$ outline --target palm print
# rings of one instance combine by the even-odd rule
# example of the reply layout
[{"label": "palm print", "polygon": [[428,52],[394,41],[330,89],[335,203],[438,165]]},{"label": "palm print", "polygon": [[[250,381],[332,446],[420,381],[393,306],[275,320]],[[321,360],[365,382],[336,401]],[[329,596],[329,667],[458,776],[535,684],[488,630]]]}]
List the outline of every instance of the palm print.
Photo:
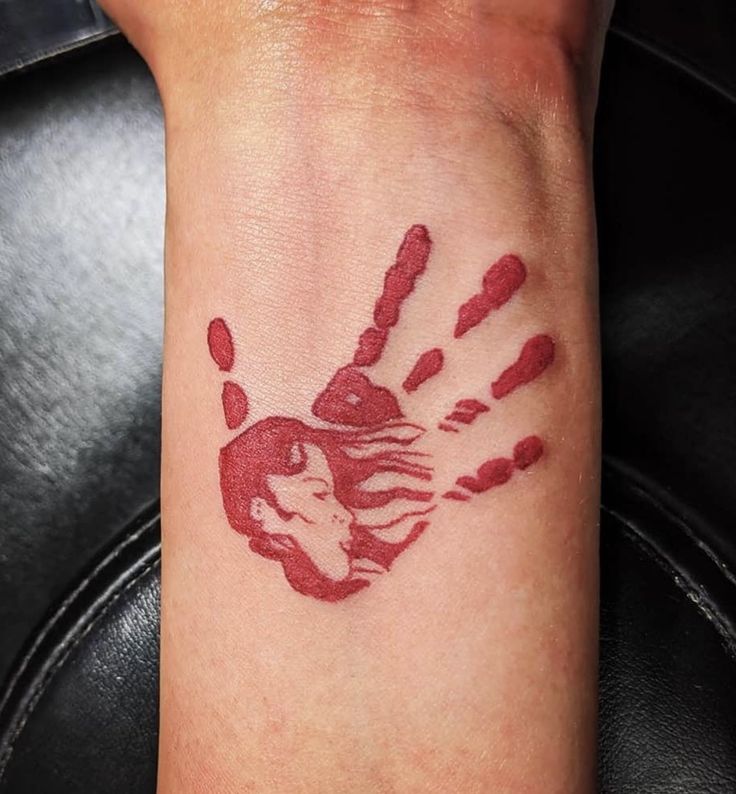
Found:
[{"label": "palm print", "polygon": [[[522,345],[517,357],[490,385],[486,402],[476,397],[459,397],[451,410],[429,429],[406,418],[401,403],[443,371],[445,351],[438,347],[421,352],[397,393],[373,381],[368,374],[381,358],[393,329],[398,325],[402,306],[426,269],[433,243],[425,226],[415,225],[407,231],[393,265],[387,270],[382,291],[375,304],[372,323],[360,335],[352,362],[339,368],[311,405],[312,420],[273,416],[249,425],[220,450],[219,464],[221,491],[226,516],[233,529],[247,538],[251,551],[281,564],[288,583],[301,594],[328,601],[338,601],[365,588],[428,529],[432,512],[444,500],[463,502],[509,481],[513,474],[534,464],[543,455],[543,442],[534,434],[518,440],[509,456],[487,459],[476,471],[457,476],[452,487],[440,493],[432,488],[434,473],[431,455],[422,449],[430,433],[458,433],[489,411],[493,401],[501,400],[540,376],[554,361],[555,343],[547,333],[533,336]],[[453,338],[460,339],[509,302],[525,283],[527,270],[520,258],[509,253],[487,268],[479,288],[458,310]],[[223,373],[231,372],[235,362],[235,345],[225,319],[215,318],[209,324],[207,338],[211,357]],[[249,413],[248,395],[239,384],[226,379],[221,392],[226,427],[234,431],[246,425]]]}]

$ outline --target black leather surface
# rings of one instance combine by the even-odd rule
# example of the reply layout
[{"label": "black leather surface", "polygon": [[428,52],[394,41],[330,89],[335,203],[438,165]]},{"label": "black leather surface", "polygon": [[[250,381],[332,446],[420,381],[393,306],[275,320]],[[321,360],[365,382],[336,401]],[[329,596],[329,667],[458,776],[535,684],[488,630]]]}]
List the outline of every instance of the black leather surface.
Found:
[{"label": "black leather surface", "polygon": [[[145,512],[157,491],[161,228],[162,224],[161,130],[156,93],[143,67],[122,44],[115,44],[0,85],[0,346],[3,374],[0,384],[0,672],[15,671],[0,711],[0,790],[1,794],[153,793],[155,782],[158,556],[155,512]],[[606,794],[723,794],[736,791],[736,495],[734,491],[736,376],[736,286],[735,111],[725,79],[718,91],[631,40],[612,35],[606,61],[596,160],[601,245],[606,469],[603,511],[601,681],[601,790]],[[688,66],[702,62],[711,81],[728,69],[728,57],[694,47]],[[618,12],[646,31],[653,2]]]},{"label": "black leather surface", "polygon": [[0,625],[0,681],[33,628],[112,537],[158,495],[159,408],[162,309],[163,171],[161,118],[156,91],[144,67],[121,41],[75,60],[0,82],[0,349],[3,360],[0,381]]},{"label": "black leather surface", "polygon": [[48,0],[44,2],[23,0],[3,0],[0,4],[0,75],[108,35],[115,30],[111,22],[103,13],[94,0]]},{"label": "black leather surface", "polygon": [[651,47],[657,52],[659,57],[672,57],[677,63],[679,69],[692,67],[701,81],[706,80],[717,90],[722,89],[733,95],[736,91],[736,4],[726,0],[617,0],[614,16],[614,28],[621,34],[634,39],[646,48]]},{"label": "black leather surface", "polygon": [[147,511],[83,578],[54,612],[17,668],[0,711],[7,716],[0,739],[0,792],[104,792],[108,794],[131,794],[155,791],[158,703],[159,528],[157,511]]},{"label": "black leather surface", "polygon": [[614,37],[607,57],[598,122],[596,176],[601,268],[602,328],[604,349],[605,451],[647,474],[704,517],[699,530],[736,572],[736,500],[734,492],[736,463],[736,198],[733,190],[736,183],[736,104],[632,43]]},{"label": "black leather surface", "polygon": [[602,794],[730,794],[736,790],[736,584],[732,573],[704,547],[695,529],[681,514],[681,506],[650,482],[644,482],[630,471],[608,463],[604,469],[604,491],[602,515],[602,592],[600,696],[600,780]]}]

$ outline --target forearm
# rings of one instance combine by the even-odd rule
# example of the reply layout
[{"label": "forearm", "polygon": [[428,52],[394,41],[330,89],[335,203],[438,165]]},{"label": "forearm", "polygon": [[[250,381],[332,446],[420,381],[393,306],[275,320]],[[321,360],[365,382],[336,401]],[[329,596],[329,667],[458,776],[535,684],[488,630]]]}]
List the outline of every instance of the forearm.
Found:
[{"label": "forearm", "polygon": [[[375,35],[375,27],[345,38],[339,23],[328,22],[319,49],[312,31],[256,30],[247,45],[179,81],[159,74],[166,109],[168,185],[163,481],[164,557],[160,792],[263,790],[268,792],[589,791],[593,778],[597,596],[598,379],[593,228],[586,142],[590,108],[579,103],[579,82],[555,41],[529,47],[525,33],[450,41],[442,36]],[[264,419],[287,418],[337,435],[409,423],[422,429],[416,444],[432,477],[417,484],[428,525],[380,577],[345,598],[268,554],[253,553],[248,517],[254,495],[224,470],[220,450]],[[370,327],[384,335],[379,358],[358,370],[395,396],[401,415],[356,425],[315,409],[315,401],[339,369],[354,362],[358,338]],[[398,323],[383,326],[373,311],[406,230],[418,223],[432,240],[425,267],[400,301]],[[483,275],[507,253],[523,264],[519,281],[460,317],[461,308],[483,291]],[[549,339],[549,352],[505,386],[492,388],[530,339]],[[224,318],[235,342],[233,367],[208,353],[206,330],[212,318]],[[414,392],[402,386],[420,353],[440,349],[443,367]],[[220,398],[223,380],[239,384],[249,403],[225,418]],[[542,455],[529,466],[514,463],[516,444],[537,437]],[[447,420],[463,398],[485,406],[477,415]],[[507,461],[498,482],[478,471],[489,460]],[[496,48],[498,60],[475,57],[475,47]],[[517,69],[493,68],[514,58]]]}]

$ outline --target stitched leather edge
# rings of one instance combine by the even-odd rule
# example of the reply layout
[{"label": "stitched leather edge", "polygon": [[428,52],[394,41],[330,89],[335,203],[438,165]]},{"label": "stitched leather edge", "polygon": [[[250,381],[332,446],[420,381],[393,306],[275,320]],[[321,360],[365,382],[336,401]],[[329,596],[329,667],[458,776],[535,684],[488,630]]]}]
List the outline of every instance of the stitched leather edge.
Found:
[{"label": "stitched leather edge", "polygon": [[601,510],[614,518],[627,536],[633,542],[670,577],[689,602],[709,621],[721,637],[725,649],[731,658],[736,660],[736,578],[727,561],[704,540],[705,530],[705,522],[640,473],[622,463],[606,457],[603,470],[603,493]]},{"label": "stitched leather edge", "polygon": [[12,754],[14,744],[48,685],[71,653],[118,600],[126,592],[160,562],[160,529],[158,505],[152,505],[124,531],[117,541],[84,576],[43,623],[17,664],[8,682],[5,694],[0,702],[0,782]]},{"label": "stitched leather edge", "polygon": [[649,34],[642,34],[626,28],[625,26],[613,23],[609,29],[609,34],[627,43],[631,46],[637,47],[667,64],[677,69],[725,99],[732,104],[736,104],[736,97],[730,88],[722,84],[717,77],[706,72],[706,68],[689,58],[687,54],[654,38]]}]

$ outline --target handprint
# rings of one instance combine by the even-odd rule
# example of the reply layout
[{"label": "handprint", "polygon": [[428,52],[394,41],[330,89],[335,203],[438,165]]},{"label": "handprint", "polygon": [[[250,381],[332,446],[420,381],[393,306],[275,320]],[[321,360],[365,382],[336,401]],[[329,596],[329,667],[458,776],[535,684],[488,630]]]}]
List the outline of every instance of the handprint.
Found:
[{"label": "handprint", "polygon": [[[279,562],[290,585],[301,594],[336,602],[368,586],[375,575],[388,571],[395,559],[414,543],[429,526],[431,514],[443,499],[464,502],[508,481],[515,472],[532,466],[543,454],[543,443],[535,434],[520,439],[509,456],[488,459],[473,473],[458,472],[452,487],[440,493],[431,488],[435,473],[425,442],[429,433],[457,433],[490,410],[490,403],[507,397],[539,376],[554,362],[555,344],[550,335],[540,334],[527,339],[516,359],[490,384],[487,403],[475,397],[459,396],[452,410],[429,429],[406,418],[404,404],[443,370],[446,350],[436,347],[421,353],[403,381],[401,395],[374,382],[367,373],[381,358],[393,330],[398,326],[402,307],[427,267],[432,245],[426,226],[414,225],[406,234],[393,264],[386,273],[382,292],[375,304],[372,323],[360,336],[352,361],[339,369],[311,405],[312,422],[276,415],[251,424],[220,450],[220,480],[224,509],[231,527],[248,538],[250,548],[261,556]],[[526,267],[518,256],[506,255],[487,268],[478,291],[459,307],[453,337],[458,340],[505,306],[526,281]],[[235,346],[229,329],[223,318],[213,319],[208,328],[209,353],[222,372],[230,372],[235,362]],[[241,386],[227,379],[222,386],[222,404],[227,427],[233,431],[246,423],[249,411],[248,396]]]}]

